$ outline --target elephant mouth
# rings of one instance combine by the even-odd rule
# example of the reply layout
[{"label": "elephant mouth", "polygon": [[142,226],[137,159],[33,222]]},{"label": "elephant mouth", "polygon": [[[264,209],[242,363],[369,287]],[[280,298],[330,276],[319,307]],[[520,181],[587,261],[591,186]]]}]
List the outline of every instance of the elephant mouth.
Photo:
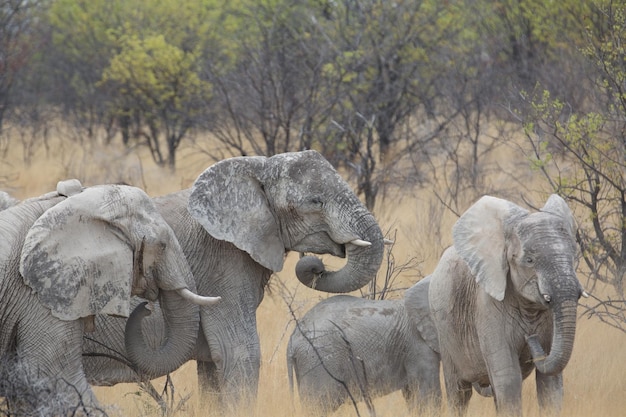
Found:
[{"label": "elephant mouth", "polygon": [[543,293],[540,286],[538,277],[539,276],[535,275],[527,280],[524,285],[520,289],[520,293],[526,301],[524,304],[524,308],[527,310],[538,310],[542,311],[546,310],[549,306],[545,299],[541,296]]},{"label": "elephant mouth", "polygon": [[334,241],[326,232],[317,232],[306,236],[294,245],[292,250],[303,253],[312,253],[320,255],[327,254],[342,258],[346,258],[346,244],[338,243]]}]

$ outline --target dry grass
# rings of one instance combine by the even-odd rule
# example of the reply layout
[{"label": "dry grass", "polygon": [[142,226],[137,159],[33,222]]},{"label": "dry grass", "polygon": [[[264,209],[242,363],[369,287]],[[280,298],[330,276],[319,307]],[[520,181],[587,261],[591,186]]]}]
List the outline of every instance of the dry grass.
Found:
[{"label": "dry grass", "polygon": [[[176,175],[155,166],[146,155],[138,156],[93,146],[84,152],[79,144],[67,142],[52,147],[49,156],[40,151],[30,167],[21,162],[19,143],[13,143],[8,156],[0,161],[0,179],[4,179],[4,187],[21,199],[52,190],[58,180],[77,176],[87,185],[108,182],[124,181],[142,187],[151,195],[161,195],[190,185],[194,178],[210,163],[209,159],[190,150],[181,152]],[[565,372],[565,387],[564,416],[578,417],[597,416],[623,416],[626,409],[626,335],[592,319],[582,318],[579,323],[573,356]],[[286,344],[293,327],[290,308],[300,317],[314,303],[327,296],[298,285],[292,273],[295,256],[291,254],[283,271],[272,278],[270,289],[257,312],[263,357],[258,402],[252,415],[276,417],[302,415],[299,405],[293,403],[288,387],[285,357]],[[442,218],[432,207],[433,198],[427,190],[419,194],[406,196],[401,200],[382,204],[375,213],[384,230],[397,230],[394,254],[399,263],[416,256],[420,262],[420,270],[400,277],[397,286],[407,286],[419,276],[429,273],[433,268],[444,246],[449,243],[449,229],[455,219],[446,213]],[[109,388],[96,387],[96,394],[104,404],[114,405],[122,416],[159,415],[146,394],[138,394],[138,387],[129,383]],[[212,407],[210,399],[199,400],[196,391],[195,363],[190,362],[173,374],[177,397],[192,396],[181,416],[210,416]],[[398,416],[407,414],[402,396],[397,393],[374,401],[378,416]],[[524,412],[526,416],[539,416],[533,380],[529,377],[524,386]],[[495,416],[492,400],[476,396],[471,401],[470,416]],[[336,415],[353,416],[355,410],[345,405]],[[163,380],[158,380],[154,386],[163,387]],[[367,415],[367,411],[361,405],[361,415]],[[519,175],[530,176],[528,171]],[[440,415],[433,410],[432,416]]]}]

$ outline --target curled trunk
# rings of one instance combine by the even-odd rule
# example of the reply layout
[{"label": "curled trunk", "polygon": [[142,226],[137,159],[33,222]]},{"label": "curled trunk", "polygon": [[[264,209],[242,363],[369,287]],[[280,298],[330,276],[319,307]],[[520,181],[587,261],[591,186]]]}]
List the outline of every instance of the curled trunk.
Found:
[{"label": "curled trunk", "polygon": [[[346,243],[346,253],[347,261],[345,266],[337,271],[326,271],[321,262],[313,264],[309,256],[301,259],[296,267],[296,275],[302,283],[317,290],[333,293],[351,292],[364,286],[375,277],[382,261],[383,253],[383,241],[382,234],[372,214],[367,214],[358,224],[355,232],[361,240],[354,243]],[[371,243],[368,247],[363,241]]]},{"label": "curled trunk", "polygon": [[199,325],[199,307],[185,300],[175,291],[160,291],[160,301],[165,323],[165,339],[160,346],[149,346],[142,333],[141,324],[143,318],[150,314],[149,310],[145,307],[146,303],[139,304],[128,318],[125,330],[125,345],[128,358],[137,368],[139,373],[150,378],[162,376],[174,371],[190,359],[197,337]]},{"label": "curled trunk", "polygon": [[571,356],[575,335],[577,302],[574,300],[565,300],[560,305],[556,305],[553,309],[553,331],[551,349],[547,356],[539,342],[537,335],[532,335],[527,337],[527,341],[533,358],[534,363],[538,371],[546,375],[555,375],[561,373],[567,364]]}]

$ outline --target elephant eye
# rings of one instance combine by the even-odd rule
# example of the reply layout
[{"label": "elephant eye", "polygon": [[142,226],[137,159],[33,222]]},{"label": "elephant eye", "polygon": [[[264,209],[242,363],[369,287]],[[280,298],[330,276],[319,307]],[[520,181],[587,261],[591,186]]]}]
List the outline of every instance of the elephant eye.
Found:
[{"label": "elephant eye", "polygon": [[322,198],[318,196],[314,196],[316,197],[312,197],[310,201],[311,205],[320,206],[324,205],[323,204]]},{"label": "elephant eye", "polygon": [[534,263],[534,259],[532,257],[528,256],[525,259],[526,264],[529,265],[533,265]]}]

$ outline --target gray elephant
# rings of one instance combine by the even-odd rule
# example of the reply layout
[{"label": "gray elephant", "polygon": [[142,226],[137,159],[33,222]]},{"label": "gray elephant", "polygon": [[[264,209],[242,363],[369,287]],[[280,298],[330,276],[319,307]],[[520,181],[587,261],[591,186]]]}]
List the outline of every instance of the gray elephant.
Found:
[{"label": "gray elephant", "polygon": [[472,393],[471,384],[491,385],[498,414],[522,415],[522,382],[534,369],[539,404],[545,412],[559,412],[562,403],[563,381],[562,373],[572,353],[576,323],[576,310],[579,297],[585,294],[576,276],[577,255],[574,219],[565,201],[557,195],[552,195],[540,211],[532,213],[508,201],[490,196],[482,197],[461,216],[453,228],[453,245],[444,252],[431,278],[429,300],[434,322],[437,328],[446,388],[450,408],[460,415],[464,413]]},{"label": "gray elephant", "polygon": [[395,300],[371,300],[345,295],[334,296],[324,300],[313,307],[298,321],[289,341],[287,349],[287,366],[290,386],[293,392],[293,370],[297,378],[299,397],[306,409],[324,415],[331,413],[352,397],[355,401],[386,395],[401,389],[410,410],[417,414],[429,407],[438,407],[441,400],[440,375],[440,363],[437,334],[428,309],[428,289],[430,278],[424,278],[405,292],[405,299]]},{"label": "gray elephant", "polygon": [[[303,282],[321,291],[338,293],[353,291],[367,284],[377,274],[383,255],[383,236],[374,218],[327,160],[314,150],[264,157],[235,157],[218,162],[202,173],[191,188],[154,199],[157,207],[176,234],[191,267],[199,294],[207,295],[220,294],[223,301],[212,309],[201,309],[201,329],[195,351],[187,358],[197,360],[200,391],[217,393],[219,403],[227,408],[239,408],[250,404],[256,397],[261,355],[256,319],[256,310],[263,298],[265,287],[273,272],[281,271],[286,251],[324,253],[347,258],[346,264],[337,271],[321,271],[316,280]],[[138,376],[118,361],[92,355],[109,355],[114,351],[124,353],[123,335],[124,321],[102,316],[102,324],[84,345],[84,362],[88,378],[93,384],[104,385],[138,381]],[[156,313],[142,322],[144,332],[159,341],[163,323]],[[162,376],[162,372],[155,370],[149,377]],[[153,361],[148,355],[144,361]]]},{"label": "gray elephant", "polygon": [[[169,325],[167,342],[148,352],[137,349],[128,356],[154,355],[156,361],[164,357],[181,365],[194,347],[199,325],[199,307],[188,300],[205,305],[215,304],[220,298],[201,297],[193,293],[195,283],[180,247],[171,229],[159,214],[151,199],[142,191],[134,187],[115,185],[98,186],[84,189],[76,179],[59,183],[57,191],[24,201],[0,212],[0,353],[4,360],[15,359],[15,367],[39,378],[54,391],[64,395],[70,406],[96,407],[97,402],[85,377],[81,360],[83,331],[92,330],[95,314],[129,316],[131,295],[140,295],[151,300],[160,298]],[[31,404],[43,414],[47,403]],[[11,398],[11,404],[18,404],[21,398]],[[11,396],[8,391],[0,395]]]}]

